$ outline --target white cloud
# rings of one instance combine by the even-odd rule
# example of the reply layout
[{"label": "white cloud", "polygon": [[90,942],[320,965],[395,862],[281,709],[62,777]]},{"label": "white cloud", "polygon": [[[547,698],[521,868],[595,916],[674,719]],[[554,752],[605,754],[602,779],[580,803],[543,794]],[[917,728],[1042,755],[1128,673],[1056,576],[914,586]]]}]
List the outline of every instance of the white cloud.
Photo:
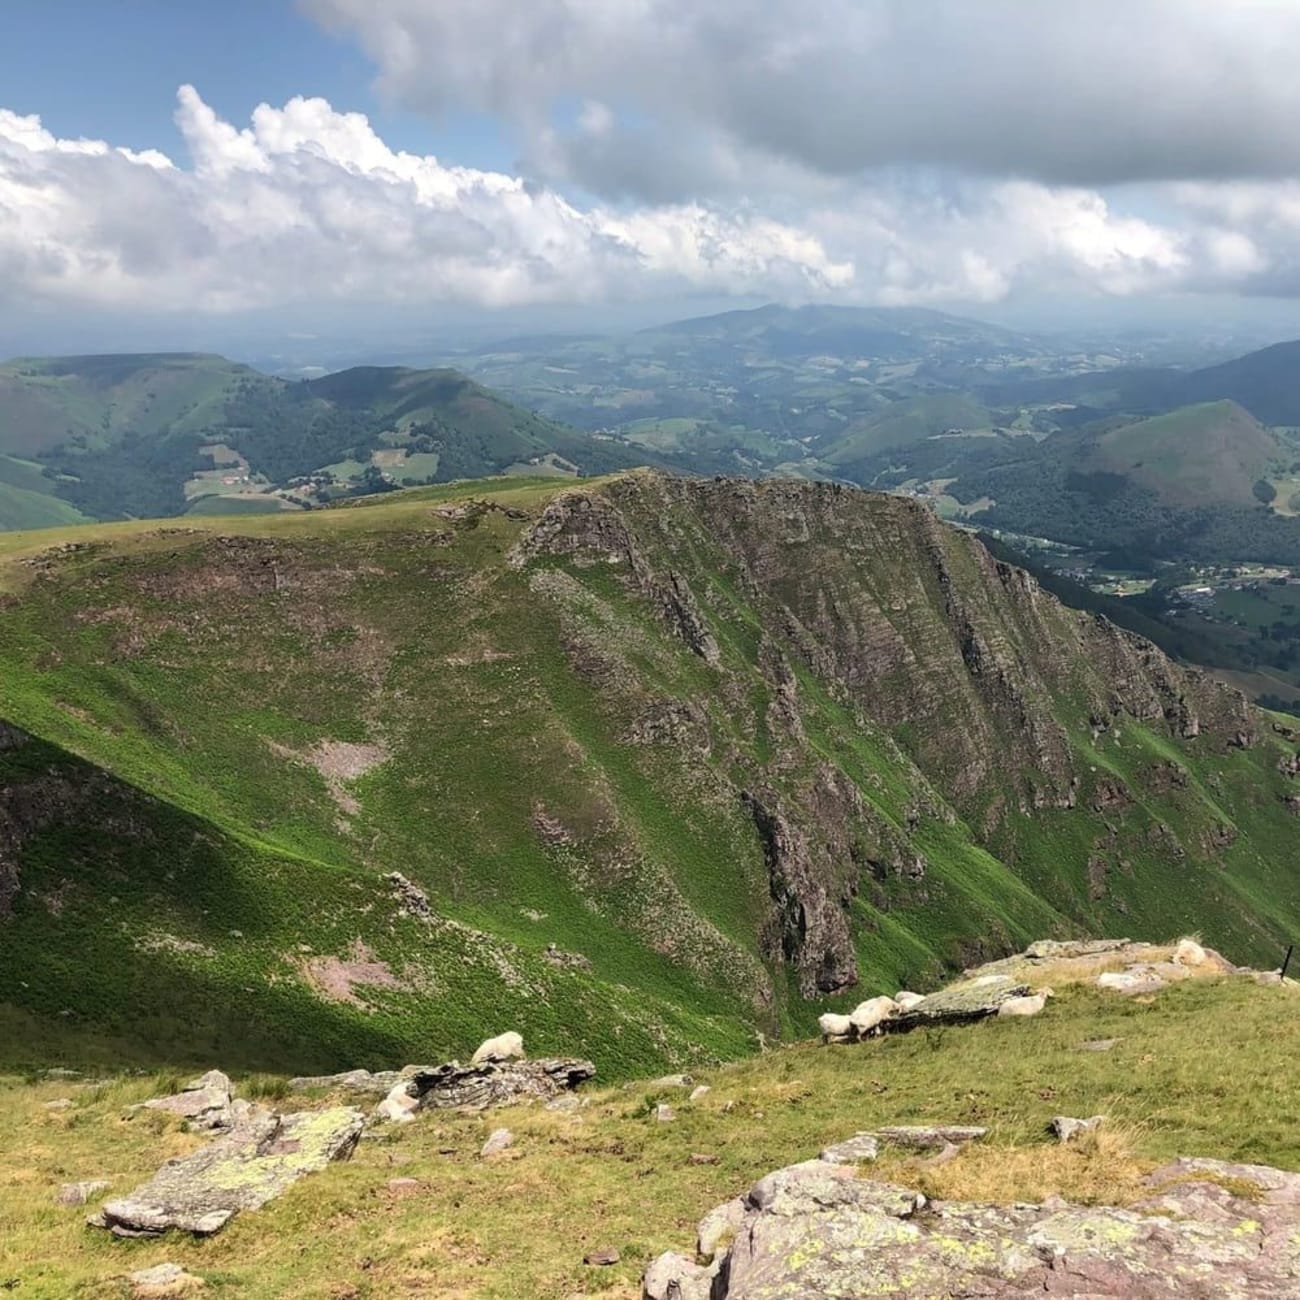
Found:
[{"label": "white cloud", "polygon": [[833,259],[812,235],[771,220],[681,204],[632,214],[577,208],[557,193],[504,174],[443,165],[437,158],[391,151],[360,114],[335,112],[325,100],[296,98],[280,109],[261,104],[244,130],[226,123],[188,86],[180,88],[176,120],[190,151],[192,167],[175,167],[160,155],[115,150],[103,141],[57,141],[35,119],[0,113],[0,275],[12,293],[107,306],[231,310],[316,301],[520,303],[588,300],[678,292],[691,286],[717,292],[817,295],[845,286],[852,268]]},{"label": "white cloud", "polygon": [[[179,165],[155,152],[136,153],[100,140],[58,140],[37,119],[0,111],[0,300],[12,304],[151,312],[310,311],[313,305],[398,306],[463,303],[488,306],[676,299],[687,293],[888,304],[990,302],[1012,295],[1234,289],[1272,293],[1300,278],[1300,187],[1289,181],[1167,185],[1119,195],[1025,180],[956,180],[937,169],[890,170],[781,201],[759,197],[626,205],[574,202],[552,187],[391,149],[361,114],[337,112],[323,99],[295,98],[281,108],[261,104],[243,129],[221,119],[190,86],[180,89],[176,117],[190,156]],[[593,138],[617,132],[617,114],[604,100],[591,100],[578,114]],[[798,59],[794,45],[766,57]]]}]

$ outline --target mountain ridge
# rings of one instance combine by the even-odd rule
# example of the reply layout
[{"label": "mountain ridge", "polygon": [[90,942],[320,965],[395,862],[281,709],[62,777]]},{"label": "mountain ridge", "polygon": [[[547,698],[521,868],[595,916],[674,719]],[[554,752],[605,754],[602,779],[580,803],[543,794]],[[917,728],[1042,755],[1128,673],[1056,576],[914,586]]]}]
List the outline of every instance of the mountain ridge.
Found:
[{"label": "mountain ridge", "polygon": [[[1235,693],[1103,620],[1064,609],[1030,579],[912,501],[823,484],[675,479],[643,470],[585,484],[468,485],[388,494],[360,508],[168,525],[115,525],[1,541],[0,716],[23,738],[0,751],[0,855],[10,870],[0,974],[13,1009],[71,1043],[100,1032],[135,1059],[218,1057],[247,1067],[326,1071],[422,1053],[463,1054],[484,1022],[510,1022],[544,1050],[596,1053],[612,1077],[744,1053],[754,1036],[808,1033],[818,1010],[915,984],[1054,932],[1204,929],[1218,946],[1271,956],[1300,915],[1285,848],[1293,839],[1295,742]],[[57,814],[75,796],[77,822]]]}]

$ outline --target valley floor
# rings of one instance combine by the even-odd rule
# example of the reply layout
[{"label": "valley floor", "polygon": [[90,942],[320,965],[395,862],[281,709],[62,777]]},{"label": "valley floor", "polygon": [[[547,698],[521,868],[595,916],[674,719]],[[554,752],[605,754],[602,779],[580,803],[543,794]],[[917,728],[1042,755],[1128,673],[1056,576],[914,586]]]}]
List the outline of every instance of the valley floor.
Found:
[{"label": "valley floor", "polygon": [[[697,1076],[712,1091],[692,1104],[685,1090],[644,1084],[590,1093],[588,1104],[567,1113],[522,1107],[475,1116],[425,1114],[408,1127],[375,1129],[348,1163],[332,1165],[260,1212],[244,1214],[207,1241],[120,1242],[84,1225],[85,1210],[55,1204],[60,1183],[104,1177],[120,1196],[168,1158],[202,1144],[159,1112],[124,1114],[128,1105],[173,1089],[178,1079],[154,1076],[104,1081],[0,1079],[0,1287],[28,1300],[130,1296],[125,1274],[169,1259],[204,1279],[211,1297],[369,1300],[404,1295],[432,1300],[571,1300],[597,1296],[632,1300],[649,1259],[691,1241],[700,1216],[772,1169],[806,1158],[857,1131],[893,1123],[944,1122],[988,1125],[990,1138],[935,1168],[899,1156],[880,1160],[868,1173],[945,1198],[1040,1200],[1054,1193],[1082,1203],[1122,1204],[1137,1198],[1144,1173],[1175,1153],[1299,1167],[1300,990],[1213,978],[1177,984],[1150,1001],[1130,1000],[1080,985],[1061,988],[1042,1016],[917,1031],[852,1046],[794,1045]],[[1110,1116],[1102,1135],[1057,1147],[1045,1129],[1052,1115]],[[488,1132],[502,1125],[515,1133],[512,1150],[489,1162],[478,1155]],[[276,1097],[284,1083],[260,1076],[239,1082],[240,1096]],[[622,1257],[612,1268],[585,1266],[583,1255],[610,1246]],[[1080,1051],[1082,1042],[1118,1039],[1110,1051]],[[659,1101],[672,1103],[675,1121],[655,1119]]]}]

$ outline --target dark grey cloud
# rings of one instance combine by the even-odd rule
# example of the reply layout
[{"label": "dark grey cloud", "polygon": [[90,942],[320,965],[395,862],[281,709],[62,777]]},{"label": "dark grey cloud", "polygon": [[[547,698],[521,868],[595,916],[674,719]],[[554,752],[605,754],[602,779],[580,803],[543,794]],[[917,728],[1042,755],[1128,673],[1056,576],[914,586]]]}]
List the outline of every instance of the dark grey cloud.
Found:
[{"label": "dark grey cloud", "polygon": [[[921,164],[979,174],[1093,186],[1139,181],[1300,175],[1300,79],[1294,69],[1300,42],[1300,6],[1290,0],[735,0],[355,0],[301,0],[308,13],[355,36],[376,60],[386,89],[408,105],[433,111],[466,105],[512,117],[533,149],[529,159],[610,193],[637,192],[656,200],[734,191],[740,173],[756,188],[776,163],[775,180],[789,185],[789,169],[843,177],[890,164]],[[595,100],[611,114],[603,133],[555,125],[580,100]]]}]

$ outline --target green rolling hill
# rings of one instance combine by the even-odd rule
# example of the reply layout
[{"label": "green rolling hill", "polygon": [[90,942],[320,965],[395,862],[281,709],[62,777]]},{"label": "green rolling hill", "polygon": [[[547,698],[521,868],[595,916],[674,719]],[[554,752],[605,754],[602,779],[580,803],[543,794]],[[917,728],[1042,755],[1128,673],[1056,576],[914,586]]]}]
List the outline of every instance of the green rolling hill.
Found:
[{"label": "green rolling hill", "polygon": [[311,512],[117,524],[0,536],[0,1059],[16,1065],[34,1043],[43,1056],[311,1071],[465,1055],[489,1029],[519,1028],[534,1051],[592,1054],[608,1079],[745,1054],[758,1040],[811,1033],[817,1014],[899,986],[931,986],[949,971],[1049,934],[1200,931],[1240,959],[1268,962],[1300,926],[1300,880],[1293,869],[1296,739],[1234,693],[1092,614],[1067,610],[1026,576],[913,502],[824,484],[676,479],[642,471],[570,487],[552,480],[420,488]]},{"label": "green rolling hill", "polygon": [[1214,506],[1247,506],[1256,504],[1255,485],[1298,457],[1300,449],[1269,430],[1233,400],[1222,400],[1177,409],[1168,413],[1079,438],[1082,445],[1072,464],[1081,472],[1117,475],[1153,492],[1163,504],[1181,507]]},{"label": "green rolling hill", "polygon": [[1179,400],[1186,402],[1232,399],[1246,408],[1260,421],[1269,425],[1300,427],[1300,340],[1276,344],[1222,364],[1194,371],[1178,384]]},{"label": "green rolling hill", "polygon": [[519,408],[453,371],[368,367],[295,383],[204,353],[17,359],[0,367],[0,528],[26,528],[95,519],[302,508],[354,490],[529,470],[571,474],[601,472],[643,463],[645,453],[577,431]]},{"label": "green rolling hill", "polygon": [[968,397],[954,393],[940,393],[891,403],[880,411],[857,421],[842,435],[818,449],[820,457],[832,466],[845,469],[875,454],[912,446],[927,439],[951,433],[978,434],[992,432],[993,419],[988,409]]}]

